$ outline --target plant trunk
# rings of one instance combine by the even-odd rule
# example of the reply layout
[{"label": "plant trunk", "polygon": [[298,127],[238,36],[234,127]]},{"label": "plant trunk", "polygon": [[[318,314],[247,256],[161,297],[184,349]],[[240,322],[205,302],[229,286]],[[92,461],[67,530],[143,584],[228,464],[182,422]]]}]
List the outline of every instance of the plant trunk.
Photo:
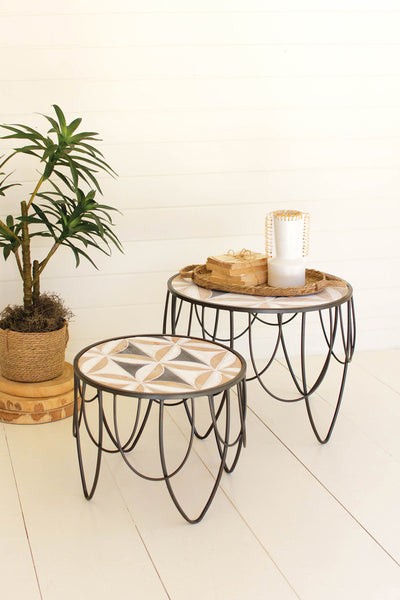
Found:
[{"label": "plant trunk", "polygon": [[38,302],[40,294],[40,280],[39,261],[34,259],[33,264],[33,273],[32,300],[33,305],[34,305]]},{"label": "plant trunk", "polygon": [[22,233],[22,242],[21,246],[22,252],[23,285],[23,299],[24,307],[28,308],[32,306],[32,268],[30,252],[30,243],[28,223],[26,219],[28,216],[28,210],[26,202],[22,200],[21,205],[21,214],[23,218],[21,227]]}]

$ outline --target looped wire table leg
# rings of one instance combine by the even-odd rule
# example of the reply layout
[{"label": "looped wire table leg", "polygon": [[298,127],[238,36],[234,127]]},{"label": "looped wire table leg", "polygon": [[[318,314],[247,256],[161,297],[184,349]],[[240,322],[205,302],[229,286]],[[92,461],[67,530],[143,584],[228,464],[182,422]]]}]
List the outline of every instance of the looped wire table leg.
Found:
[{"label": "looped wire table leg", "polygon": [[[222,437],[219,431],[212,397],[209,398],[210,406],[210,411],[212,418],[215,438],[219,454],[222,460],[225,448],[226,443],[229,449],[237,446],[235,454],[229,467],[225,458],[224,470],[228,473],[232,473],[235,468],[241,452],[242,447],[246,445],[245,422],[245,406],[246,400],[242,396],[243,389],[242,386],[238,386],[237,390],[239,415],[240,420],[239,431],[235,439],[232,441],[227,440]],[[225,402],[230,403],[230,390],[227,390],[224,395],[225,397]]]},{"label": "looped wire table leg", "polygon": [[[341,305],[335,308],[335,326],[332,340],[332,330],[330,340],[324,335],[329,347],[329,355],[334,357],[343,367],[341,380],[337,399],[332,418],[325,437],[321,435],[317,428],[310,404],[309,393],[307,393],[306,370],[306,363],[304,347],[302,341],[301,367],[302,371],[302,378],[305,395],[305,400],[308,417],[313,431],[318,441],[323,445],[328,442],[332,434],[333,429],[335,425],[342,401],[349,364],[352,358],[354,352],[356,333],[354,307],[353,299],[352,298],[346,303],[347,315],[346,328],[344,323]],[[340,325],[340,335],[343,347],[344,359],[340,359],[334,351],[334,345],[337,323]],[[323,322],[321,317],[321,323],[323,327]]]},{"label": "looped wire table leg", "polygon": [[171,479],[172,475],[168,473],[164,443],[164,402],[160,400],[159,409],[159,445],[160,459],[165,482],[171,498],[180,514],[190,523],[195,524],[202,520],[210,506],[215,496],[223,473],[226,465],[226,459],[229,446],[230,418],[230,401],[229,397],[224,401],[225,411],[225,431],[224,436],[221,440],[217,428],[217,422],[215,418],[214,406],[213,405],[214,399],[211,395],[209,399],[210,412],[213,423],[213,429],[215,433],[220,457],[220,464],[217,475],[209,496],[203,508],[197,517],[191,518],[186,512],[178,500],[171,483]]},{"label": "looped wire table leg", "polygon": [[[102,393],[99,389],[93,398],[85,401],[85,393],[86,386],[80,386],[75,376],[75,394],[73,421],[73,433],[76,439],[79,468],[84,495],[86,499],[90,500],[93,496],[97,486],[101,465],[103,437],[103,410]],[[82,424],[82,414],[84,421],[85,427],[90,437],[97,448],[97,453],[93,479],[91,487],[88,486],[86,477],[81,444],[80,428]],[[92,402],[97,400],[98,406],[98,436],[95,440],[93,433],[89,427],[86,416],[86,410],[85,406],[86,402]],[[80,410],[78,401],[79,397],[78,390],[80,390],[81,404]]]},{"label": "looped wire table leg", "polygon": [[[197,438],[203,440],[207,438],[210,434],[213,429],[213,422],[206,428],[204,433],[200,433],[197,427],[195,426],[193,416],[188,406],[188,398],[182,402],[183,403],[186,414],[190,424],[194,427],[194,433]],[[216,413],[216,419],[218,419],[223,409],[224,405],[224,397],[222,394]]]},{"label": "looped wire table leg", "polygon": [[[347,320],[343,319],[342,305],[328,309],[329,321],[329,327],[325,326],[321,310],[319,311],[320,321],[324,337],[328,347],[326,356],[320,371],[312,385],[308,385],[307,379],[306,356],[305,344],[306,340],[306,323],[307,313],[301,313],[300,367],[301,373],[297,376],[293,367],[285,341],[283,316],[278,313],[277,318],[278,329],[276,341],[271,355],[264,367],[258,370],[254,355],[252,339],[252,329],[250,325],[251,316],[249,313],[249,349],[251,362],[255,375],[247,380],[249,381],[257,379],[263,389],[276,400],[289,403],[304,400],[308,417],[314,434],[318,441],[322,444],[328,443],[336,422],[342,399],[345,385],[348,367],[354,353],[355,341],[355,320],[353,299],[352,298],[345,304],[347,312]],[[328,371],[329,365],[332,358],[344,366],[339,385],[339,390],[332,418],[325,436],[321,435],[316,425],[310,402],[310,398],[318,389],[322,383]],[[298,393],[295,398],[286,398],[276,395],[266,384],[264,378],[268,371],[280,348],[283,352],[284,363],[288,369],[293,383]],[[343,348],[344,359],[340,358],[335,349],[335,343],[339,337]]]},{"label": "looped wire table leg", "polygon": [[[114,397],[114,420],[116,445],[126,465],[137,475],[144,479],[151,481],[164,481],[166,476],[170,478],[177,474],[183,467],[186,463],[188,459],[193,445],[194,435],[194,424],[191,422],[191,427],[188,445],[182,460],[174,470],[166,474],[163,472],[163,476],[151,476],[144,473],[134,466],[128,458],[128,453],[133,449],[131,448],[126,450],[121,443],[118,428],[116,414],[116,397]],[[162,400],[157,401],[151,400],[149,402],[151,406],[154,404],[159,404],[159,410],[164,411],[164,401]],[[146,423],[144,420],[136,437],[140,437],[144,429]],[[191,398],[192,406],[192,411],[194,415],[194,402]]]},{"label": "looped wire table leg", "polygon": [[[246,388],[244,379],[237,384],[237,396],[240,424],[239,432],[234,441],[230,443],[231,413],[231,398],[228,390],[223,393],[216,412],[215,405],[215,399],[213,395],[208,398],[211,424],[207,431],[207,435],[214,431],[215,438],[220,459],[220,465],[210,494],[203,508],[197,517],[191,518],[181,506],[172,487],[171,480],[185,465],[192,449],[195,432],[195,403],[193,398],[190,399],[191,409],[187,408],[187,399],[183,402],[190,418],[191,430],[187,448],[179,466],[169,473],[165,454],[164,431],[164,411],[169,405],[162,400],[157,401],[159,412],[159,449],[162,472],[162,476],[154,477],[144,474],[134,467],[127,456],[135,447],[143,432],[149,416],[151,408],[155,401],[150,400],[140,423],[141,400],[139,397],[137,410],[132,431],[124,444],[121,442],[117,419],[117,394],[113,394],[113,416],[114,432],[107,421],[103,408],[103,392],[97,388],[92,397],[86,397],[87,387],[76,378],[75,383],[75,399],[82,398],[81,406],[76,399],[74,406],[73,425],[73,433],[76,439],[78,460],[83,491],[85,498],[89,500],[93,497],[98,483],[103,452],[119,452],[130,469],[142,478],[154,481],[165,481],[170,495],[176,507],[182,516],[190,523],[197,523],[202,520],[212,502],[218,488],[224,470],[229,473],[233,471],[236,465],[242,448],[245,444],[245,430]],[[81,443],[81,427],[83,427],[97,450],[92,485],[88,484]],[[86,404],[96,403],[98,411],[98,432],[95,436],[86,412]],[[115,451],[104,447],[104,427],[115,447]],[[218,430],[218,419],[224,409],[225,418],[224,435]],[[226,462],[228,450],[237,445],[235,455],[229,467]]]}]

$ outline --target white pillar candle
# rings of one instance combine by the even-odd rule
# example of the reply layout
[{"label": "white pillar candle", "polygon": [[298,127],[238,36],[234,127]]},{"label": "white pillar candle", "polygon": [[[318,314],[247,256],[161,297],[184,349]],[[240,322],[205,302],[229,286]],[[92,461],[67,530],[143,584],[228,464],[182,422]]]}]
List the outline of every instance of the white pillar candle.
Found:
[{"label": "white pillar candle", "polygon": [[274,220],[274,230],[275,248],[276,256],[283,259],[297,259],[302,257],[303,249],[303,220],[299,218],[295,220],[288,220],[283,218],[275,217]]},{"label": "white pillar candle", "polygon": [[276,211],[267,216],[267,253],[270,257],[268,261],[268,285],[279,288],[296,287],[304,287],[306,279],[304,255],[307,249],[308,235],[308,215],[299,211],[292,211]]},{"label": "white pillar candle", "polygon": [[303,259],[288,259],[272,258],[268,260],[268,285],[272,287],[282,288],[297,287],[303,287],[305,284],[305,265]]}]

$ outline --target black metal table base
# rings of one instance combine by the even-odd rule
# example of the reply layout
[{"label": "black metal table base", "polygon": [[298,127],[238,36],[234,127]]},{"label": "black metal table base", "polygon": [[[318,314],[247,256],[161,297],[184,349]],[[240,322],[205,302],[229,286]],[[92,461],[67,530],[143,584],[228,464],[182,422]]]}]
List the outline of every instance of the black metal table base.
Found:
[{"label": "black metal table base", "polygon": [[[245,444],[246,383],[244,378],[233,387],[205,397],[208,405],[209,423],[201,433],[196,425],[196,404],[201,398],[184,398],[175,400],[135,398],[130,398],[133,410],[132,423],[129,433],[122,440],[118,423],[118,394],[112,394],[112,415],[106,415],[104,393],[102,389],[89,386],[75,374],[75,400],[73,420],[73,433],[76,439],[79,466],[84,496],[89,500],[93,497],[98,483],[103,453],[120,453],[125,463],[134,473],[142,478],[153,481],[165,481],[170,496],[179,512],[191,524],[200,522],[208,510],[216,494],[223,472],[230,473],[235,469],[242,448]],[[203,439],[213,435],[219,459],[219,465],[211,490],[203,507],[197,516],[191,517],[182,506],[174,490],[173,477],[182,470],[188,459],[193,448],[194,438]],[[165,411],[180,405],[184,407],[190,432],[187,441],[187,446],[179,465],[172,470],[168,469],[165,434]],[[152,476],[142,472],[133,463],[134,451],[144,432],[151,413],[154,409],[158,410],[158,449],[162,475]],[[89,482],[84,461],[81,439],[82,430],[88,435],[92,444],[97,448],[94,468]],[[88,413],[91,406],[97,411],[97,427],[93,426]],[[237,431],[232,434],[232,411],[237,408]]]},{"label": "black metal table base", "polygon": [[[166,296],[163,321],[164,334],[168,329],[175,335],[179,327],[186,330],[186,335],[190,335],[195,327],[199,328],[204,339],[225,344],[233,349],[237,341],[243,337],[247,339],[252,372],[246,381],[257,380],[267,394],[278,401],[287,403],[304,401],[308,418],[316,439],[322,444],[327,443],[331,437],[341,405],[349,366],[353,356],[355,346],[356,332],[354,303],[351,292],[345,301],[334,303],[330,306],[299,311],[261,311],[241,310],[236,307],[228,306],[221,307],[208,305],[202,301],[179,297],[169,289]],[[340,365],[341,371],[339,378],[338,391],[330,421],[326,433],[321,433],[318,429],[311,405],[310,399],[319,389],[327,374],[332,360]],[[307,365],[306,338],[306,324],[309,313],[318,314],[320,329],[326,350],[320,371],[310,383]],[[279,354],[289,373],[289,377],[297,394],[293,398],[283,397],[273,391],[272,387],[267,382],[273,362]],[[272,349],[261,368],[257,366],[254,349],[253,328],[259,324],[276,330],[275,340],[272,344]],[[293,360],[290,356],[285,335],[285,327],[295,319],[300,320],[300,368],[296,375]],[[220,330],[221,312],[228,315],[227,335],[221,338]],[[247,314],[247,322],[238,329],[234,319],[241,313]],[[185,306],[188,310],[188,315],[183,316]]]}]

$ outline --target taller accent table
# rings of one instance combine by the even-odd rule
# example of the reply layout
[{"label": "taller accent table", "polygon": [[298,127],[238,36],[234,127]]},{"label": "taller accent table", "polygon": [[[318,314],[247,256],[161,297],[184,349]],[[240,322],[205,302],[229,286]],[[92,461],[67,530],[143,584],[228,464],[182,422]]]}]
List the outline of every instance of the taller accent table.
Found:
[{"label": "taller accent table", "polygon": [[[318,441],[323,445],[330,439],[338,414],[343,396],[348,368],[354,352],[356,332],[352,285],[347,283],[345,287],[328,287],[318,293],[306,296],[288,297],[257,296],[211,290],[200,287],[191,280],[175,274],[169,280],[164,312],[163,331],[170,330],[174,335],[180,326],[189,335],[195,326],[200,327],[203,338],[227,344],[232,349],[239,338],[247,337],[250,358],[253,374],[246,381],[257,380],[265,391],[272,397],[281,402],[293,402],[304,401],[311,426]],[[333,414],[325,435],[318,431],[309,398],[318,390],[328,371],[332,359],[341,365],[337,399],[333,410]],[[311,313],[316,314],[326,352],[321,368],[310,384],[307,366],[306,335],[307,317]],[[296,392],[295,398],[283,397],[273,391],[271,383],[266,381],[274,359],[281,354]],[[275,329],[276,333],[271,349],[266,352],[262,367],[258,367],[254,349],[253,329],[258,324]],[[296,375],[293,359],[289,352],[285,333],[288,325],[297,318],[300,322],[299,350],[300,368]],[[222,338],[220,319],[224,314],[228,317],[227,334]],[[240,314],[245,316],[244,324],[238,323]]]}]

